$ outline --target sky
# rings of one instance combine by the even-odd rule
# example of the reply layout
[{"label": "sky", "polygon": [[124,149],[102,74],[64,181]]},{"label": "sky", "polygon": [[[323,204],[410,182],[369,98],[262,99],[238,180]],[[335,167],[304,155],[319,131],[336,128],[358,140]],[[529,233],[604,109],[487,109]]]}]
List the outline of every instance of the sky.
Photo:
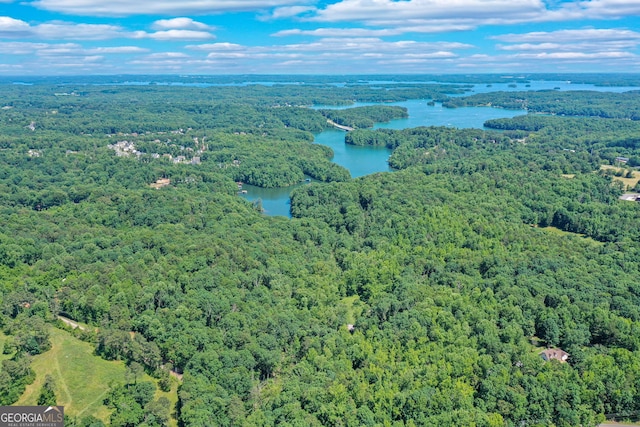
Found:
[{"label": "sky", "polygon": [[307,0],[0,0],[0,75],[24,76],[33,75],[188,74],[450,74],[544,72],[640,72],[640,0],[597,0],[575,1],[553,0]]}]

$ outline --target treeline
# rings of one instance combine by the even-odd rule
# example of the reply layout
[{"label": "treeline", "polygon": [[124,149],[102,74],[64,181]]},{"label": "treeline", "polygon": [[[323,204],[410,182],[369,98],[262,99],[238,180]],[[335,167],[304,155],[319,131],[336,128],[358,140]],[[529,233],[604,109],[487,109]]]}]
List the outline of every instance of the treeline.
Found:
[{"label": "treeline", "polygon": [[469,106],[490,106],[515,110],[520,109],[526,110],[530,113],[540,113],[565,116],[580,116],[623,119],[640,120],[640,107],[637,102],[638,95],[637,91],[627,92],[616,94],[606,92],[586,91],[530,91],[528,92],[495,92],[479,94],[466,97],[449,98],[443,102],[443,106],[450,108]]},{"label": "treeline", "polygon": [[[516,194],[523,204],[520,217],[523,222],[544,227],[551,225],[567,231],[582,233],[602,241],[614,241],[637,236],[637,231],[634,225],[635,216],[628,216],[633,210],[633,206],[615,203],[624,188],[593,173],[599,169],[600,164],[615,161],[614,155],[634,153],[614,146],[607,141],[590,144],[586,141],[574,141],[568,146],[576,149],[563,148],[567,136],[562,134],[562,127],[569,133],[577,132],[570,118],[563,126],[557,122],[554,131],[531,133],[524,139],[510,138],[507,134],[471,129],[455,129],[444,127],[418,128],[398,131],[383,129],[372,131],[350,132],[346,139],[363,144],[383,144],[389,147],[396,147],[388,162],[396,170],[418,165],[426,174],[449,174],[477,179],[481,176],[488,177],[501,188]],[[615,141],[617,135],[627,135],[628,130],[622,125],[617,132],[611,131],[610,140]],[[526,120],[517,118],[512,121],[504,120],[499,123],[519,123]],[[586,138],[594,138],[589,132],[585,132]],[[612,222],[604,221],[604,217],[611,218]]]},{"label": "treeline", "polygon": [[[0,139],[0,148],[11,149],[3,153],[10,165],[4,174],[6,197],[16,203],[40,209],[62,204],[67,200],[83,198],[61,188],[43,194],[41,185],[29,181],[51,179],[59,174],[72,178],[75,173],[84,181],[82,188],[77,185],[72,186],[84,194],[91,185],[109,181],[134,182],[136,186],[146,185],[161,177],[182,181],[218,183],[222,177],[262,187],[284,187],[304,180],[306,175],[321,181],[343,181],[351,178],[348,171],[330,161],[333,155],[330,149],[312,144],[312,132],[319,132],[332,126],[326,121],[328,116],[362,127],[372,127],[374,122],[406,116],[406,110],[399,107],[377,106],[332,111],[307,108],[283,100],[291,93],[290,86],[278,88],[209,88],[211,94],[192,88],[157,88],[84,86],[77,90],[70,87],[32,86],[20,93],[11,86],[1,86],[0,90],[6,97],[6,104],[0,112],[0,124],[4,126]],[[137,172],[133,161],[123,170],[107,172],[101,165],[114,166],[107,145],[119,155],[134,158],[145,165]],[[33,171],[31,179],[23,181],[11,172],[26,167]],[[175,163],[199,165],[187,173],[187,168],[173,167]],[[133,179],[124,179],[121,173],[128,173]],[[106,156],[100,161],[94,162],[96,156]]]},{"label": "treeline", "polygon": [[377,87],[403,83],[410,86],[421,85],[427,82],[455,83],[464,87],[470,84],[495,83],[527,83],[534,80],[571,82],[578,84],[592,84],[600,86],[640,86],[639,74],[622,73],[522,73],[515,76],[500,74],[483,73],[481,74],[411,74],[407,75],[397,74],[386,75],[382,74],[318,75],[244,75],[240,74],[226,75],[193,75],[187,76],[165,75],[148,75],[62,76],[0,76],[1,83],[53,84],[62,85],[74,84],[93,85],[126,85],[132,82],[153,87],[167,85],[179,88],[186,85],[205,87],[209,85],[232,85],[242,86],[250,84],[263,85],[275,84],[284,85],[293,84],[297,86],[302,82],[307,85],[329,84],[338,87],[349,85],[367,86],[372,82]]},{"label": "treeline", "polygon": [[498,150],[503,148],[505,144],[511,144],[512,140],[508,136],[495,132],[489,132],[477,129],[459,129],[443,127],[421,127],[403,130],[379,129],[374,131],[366,130],[349,132],[345,138],[345,143],[363,146],[382,146],[394,150],[389,159],[389,163],[393,168],[400,169],[413,165],[433,162],[444,156],[457,158],[474,156],[479,148],[492,149],[496,146]]},{"label": "treeline", "polygon": [[502,119],[490,120],[485,123],[485,127],[509,131],[508,134],[525,138],[529,141],[557,149],[572,150],[587,150],[598,155],[604,163],[616,164],[616,157],[625,157],[629,159],[628,166],[640,166],[640,122],[621,119],[575,118],[530,114],[525,116],[519,116],[509,119]]},{"label": "treeline", "polygon": [[[54,128],[72,133],[123,133],[170,130],[191,127],[214,127],[239,125],[245,128],[279,122],[278,115],[298,114],[301,110],[291,110],[292,107],[310,107],[316,105],[348,106],[356,102],[398,102],[414,99],[443,97],[448,93],[457,93],[457,86],[430,84],[403,86],[375,87],[362,85],[338,87],[330,85],[273,85],[194,87],[142,86],[96,86],[76,84],[61,85],[36,85],[32,86],[0,85],[0,92],[3,102],[0,117],[10,117],[13,126],[28,126],[32,120],[42,120],[45,128]],[[317,119],[320,113],[311,109],[305,109],[308,115]],[[306,119],[309,126],[319,125],[311,119]]]},{"label": "treeline", "polygon": [[408,117],[408,112],[406,108],[402,107],[380,106],[364,106],[355,108],[336,110],[331,110],[323,109],[319,110],[324,116],[336,123],[345,126],[353,128],[372,128],[376,122],[388,122],[395,119],[404,118]]}]

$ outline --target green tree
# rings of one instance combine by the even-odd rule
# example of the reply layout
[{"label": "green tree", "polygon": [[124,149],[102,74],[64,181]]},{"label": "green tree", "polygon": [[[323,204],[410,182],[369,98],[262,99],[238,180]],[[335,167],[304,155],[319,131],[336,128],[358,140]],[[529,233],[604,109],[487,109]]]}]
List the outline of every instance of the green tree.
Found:
[{"label": "green tree", "polygon": [[39,395],[37,402],[38,405],[47,406],[53,406],[57,405],[57,399],[55,393],[55,380],[49,375],[47,375],[44,382]]}]

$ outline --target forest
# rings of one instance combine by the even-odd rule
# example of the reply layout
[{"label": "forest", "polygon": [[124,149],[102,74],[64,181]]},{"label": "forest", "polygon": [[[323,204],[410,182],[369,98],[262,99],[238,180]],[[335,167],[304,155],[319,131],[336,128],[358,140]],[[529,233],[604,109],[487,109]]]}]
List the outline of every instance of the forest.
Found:
[{"label": "forest", "polygon": [[[640,163],[637,92],[494,92],[466,96],[463,78],[452,76],[448,85],[411,83],[407,77],[394,85],[333,84],[331,77],[309,77],[309,84],[290,84],[284,75],[273,85],[220,86],[120,85],[110,81],[34,81],[32,85],[0,84],[0,323],[1,330],[0,405],[16,404],[34,383],[39,404],[61,403],[66,390],[52,378],[36,378],[35,362],[50,351],[58,330],[89,346],[96,357],[126,364],[126,374],[101,397],[101,413],[66,413],[66,426],[99,426],[595,426],[607,419],[637,420],[640,412],[640,203],[620,200],[620,195],[640,188],[622,183],[620,176],[633,176]],[[529,110],[526,115],[488,121],[483,129],[423,127],[402,130],[372,129],[374,123],[406,117],[407,110],[386,104],[338,109],[325,108],[410,99],[442,100],[444,106],[485,105]],[[383,146],[393,150],[388,162],[395,170],[353,179],[346,169],[331,162],[331,149],[313,143],[313,134],[333,126],[328,120],[356,129],[345,134],[346,144]],[[268,188],[304,181],[307,176],[317,181],[295,189],[291,195],[291,218],[265,216],[258,206],[238,197],[238,181]],[[583,80],[610,85],[638,81],[637,76],[585,76]],[[567,360],[542,359],[544,349],[567,352]],[[177,384],[176,403],[157,395]],[[467,82],[499,82],[498,76],[477,76]],[[74,330],[60,318],[87,326]]]}]

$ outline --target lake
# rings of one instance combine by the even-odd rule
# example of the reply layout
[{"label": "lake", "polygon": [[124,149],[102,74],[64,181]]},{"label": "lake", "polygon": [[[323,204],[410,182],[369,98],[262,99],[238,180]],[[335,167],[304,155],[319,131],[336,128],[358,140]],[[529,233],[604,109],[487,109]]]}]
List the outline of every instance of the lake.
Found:
[{"label": "lake", "polygon": [[[396,105],[408,108],[409,118],[375,124],[374,128],[380,128],[401,129],[422,126],[450,126],[460,128],[482,128],[485,121],[496,118],[503,118],[526,114],[525,110],[509,110],[486,107],[470,107],[451,109],[445,108],[440,104],[428,105],[429,100],[411,100],[387,105]],[[330,147],[334,153],[333,161],[349,170],[354,178],[378,172],[391,171],[387,161],[392,151],[382,147],[362,147],[345,144],[345,131],[330,129],[314,135],[314,143]],[[295,188],[308,183],[301,183],[289,187],[273,189],[267,189],[246,185],[242,188],[248,192],[241,196],[252,202],[260,198],[265,214],[273,216],[277,215],[290,217],[290,205],[289,194]]]},{"label": "lake", "polygon": [[[487,107],[444,108],[441,104],[429,105],[429,100],[422,99],[378,105],[392,105],[408,108],[409,117],[375,125],[374,128],[402,129],[423,126],[449,126],[459,128],[482,128],[485,121],[498,118],[508,118],[528,113],[524,110],[509,110]],[[386,160],[392,154],[390,149],[375,147],[360,147],[344,144],[345,132],[338,130],[328,130],[315,135],[314,143],[329,146],[334,152],[333,161],[349,170],[354,178],[374,173],[391,171]],[[471,91],[466,94],[496,91],[550,90],[587,90],[621,92],[639,88],[621,87],[598,87],[587,84],[573,84],[569,82],[545,81],[533,81],[527,84],[518,84],[514,88],[505,83],[488,85],[484,84],[474,85]],[[300,183],[286,188],[266,189],[247,185],[243,188],[249,192],[241,197],[253,202],[260,198],[265,214],[273,216],[277,215],[290,217],[289,209],[290,205],[289,194],[295,188],[308,183]],[[328,108],[341,109],[367,105],[377,105],[369,103],[359,103],[349,106],[314,106],[314,108]]]}]

